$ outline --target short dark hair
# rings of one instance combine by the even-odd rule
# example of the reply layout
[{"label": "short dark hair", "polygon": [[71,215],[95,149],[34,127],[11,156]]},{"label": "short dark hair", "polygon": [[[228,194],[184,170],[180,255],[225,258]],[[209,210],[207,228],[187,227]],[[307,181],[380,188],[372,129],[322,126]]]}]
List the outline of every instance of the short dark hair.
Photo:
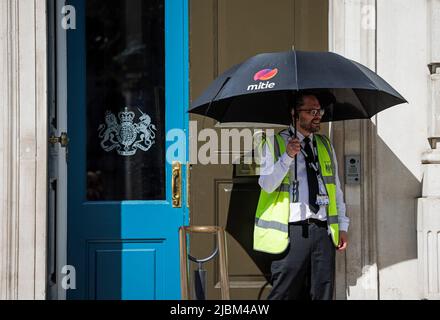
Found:
[{"label": "short dark hair", "polygon": [[304,97],[309,96],[313,96],[317,98],[319,101],[319,97],[318,93],[312,90],[303,90],[305,91],[301,91],[295,94],[293,99],[293,103],[291,104],[290,111],[295,110],[302,106],[304,103]]}]

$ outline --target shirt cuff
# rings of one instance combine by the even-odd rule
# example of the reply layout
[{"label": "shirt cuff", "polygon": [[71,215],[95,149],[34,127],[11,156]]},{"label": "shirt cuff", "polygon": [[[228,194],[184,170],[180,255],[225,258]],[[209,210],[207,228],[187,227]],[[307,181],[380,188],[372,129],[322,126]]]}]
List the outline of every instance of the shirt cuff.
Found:
[{"label": "shirt cuff", "polygon": [[287,166],[291,166],[290,165],[294,159],[295,158],[290,157],[287,153],[286,151],[280,158],[283,163]]},{"label": "shirt cuff", "polygon": [[339,229],[340,231],[344,231],[346,232],[348,231],[349,223],[343,222],[339,222]]}]

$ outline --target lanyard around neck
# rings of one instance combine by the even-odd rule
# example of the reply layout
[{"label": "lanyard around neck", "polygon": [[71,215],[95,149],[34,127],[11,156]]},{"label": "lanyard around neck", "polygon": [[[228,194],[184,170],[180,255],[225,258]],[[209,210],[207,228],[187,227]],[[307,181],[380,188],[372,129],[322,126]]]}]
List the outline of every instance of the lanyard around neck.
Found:
[{"label": "lanyard around neck", "polygon": [[[308,157],[302,146],[300,144],[301,151],[304,156],[307,165],[312,168],[315,172],[317,176],[318,180],[321,184],[325,184],[323,182],[323,178],[321,174],[319,164],[317,163],[318,157],[317,146],[315,137],[313,137],[313,141],[314,153],[315,151],[314,158],[316,158],[312,161],[308,161]],[[289,128],[289,133],[290,137],[294,137],[294,133],[292,131],[290,125]],[[324,186],[324,190],[328,198],[328,192],[326,188]]]}]

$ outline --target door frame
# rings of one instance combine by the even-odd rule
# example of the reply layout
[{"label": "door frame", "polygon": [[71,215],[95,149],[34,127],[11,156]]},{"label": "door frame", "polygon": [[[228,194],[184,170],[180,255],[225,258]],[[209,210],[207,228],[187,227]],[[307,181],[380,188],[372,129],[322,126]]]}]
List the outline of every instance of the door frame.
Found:
[{"label": "door frame", "polygon": [[[55,207],[51,211],[49,203],[48,210],[48,219],[54,223],[53,230],[48,229],[48,239],[49,247],[54,249],[48,252],[47,281],[47,299],[54,300],[66,300],[66,291],[62,286],[63,272],[63,267],[67,265],[67,172],[66,153],[64,149],[57,146],[58,150],[57,160],[48,163],[48,167],[53,169],[55,173],[53,177],[51,175],[51,170],[48,171],[48,184],[51,178],[57,178]],[[67,31],[61,27],[62,17],[62,8],[66,5],[64,0],[58,0],[56,1],[47,1],[47,6],[49,49],[49,89],[48,96],[52,99],[50,103],[56,111],[57,115],[57,130],[53,133],[58,136],[63,132],[67,132]],[[48,132],[51,133],[50,120],[51,115],[48,111]],[[51,192],[49,185],[48,192]],[[54,160],[50,156],[49,160]]]}]

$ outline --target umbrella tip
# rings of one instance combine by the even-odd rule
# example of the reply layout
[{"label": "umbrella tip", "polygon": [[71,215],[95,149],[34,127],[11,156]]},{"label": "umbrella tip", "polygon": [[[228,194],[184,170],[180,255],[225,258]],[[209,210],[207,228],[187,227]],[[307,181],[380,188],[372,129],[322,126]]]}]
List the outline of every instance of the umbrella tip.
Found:
[{"label": "umbrella tip", "polygon": [[295,52],[295,48],[293,43],[291,47],[293,52],[294,50]]}]

